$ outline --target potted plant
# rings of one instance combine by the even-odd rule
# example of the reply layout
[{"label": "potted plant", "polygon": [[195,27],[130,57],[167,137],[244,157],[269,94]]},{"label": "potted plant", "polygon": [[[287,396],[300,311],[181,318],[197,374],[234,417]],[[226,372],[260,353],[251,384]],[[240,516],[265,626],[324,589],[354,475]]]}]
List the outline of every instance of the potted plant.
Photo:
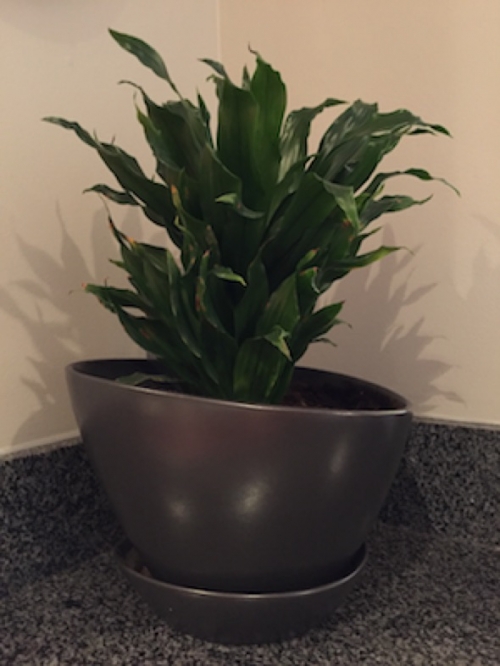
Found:
[{"label": "potted plant", "polygon": [[370,225],[382,215],[424,203],[407,196],[382,194],[386,181],[403,174],[428,182],[434,178],[424,169],[379,172],[379,162],[408,135],[449,133],[442,126],[426,123],[405,109],[383,114],[376,105],[356,101],[343,110],[326,130],[314,154],[307,149],[311,121],[326,108],[344,104],[335,98],[285,115],[286,89],[279,74],[255,52],[255,72],[244,69],[241,87],[232,82],[221,63],[207,60],[218,97],[218,118],[214,132],[207,106],[199,93],[195,104],[181,95],[157,52],[137,38],[110,30],[115,41],[168,83],[177,99],[158,106],[138,85],[137,116],[156,161],[156,176],[149,178],[133,157],[113,143],[102,142],[77,123],[51,117],[46,120],[72,130],[99,154],[120,185],[119,191],[101,183],[90,188],[118,204],[135,206],[167,233],[164,247],[131,240],[108,218],[122,256],[115,264],[127,273],[129,288],[90,284],[85,288],[117,315],[127,334],[150,355],[148,359],[83,361],[69,366],[67,376],[75,413],[90,457],[147,575],[128,560],[123,565],[133,583],[176,627],[219,640],[267,640],[300,631],[332,609],[348,590],[363,567],[366,538],[389,490],[410,428],[411,414],[404,399],[385,389],[347,376],[296,367],[310,343],[322,340],[339,319],[342,302],[318,306],[318,300],[334,282],[398,249],[382,246],[364,252],[364,241],[375,232]]}]

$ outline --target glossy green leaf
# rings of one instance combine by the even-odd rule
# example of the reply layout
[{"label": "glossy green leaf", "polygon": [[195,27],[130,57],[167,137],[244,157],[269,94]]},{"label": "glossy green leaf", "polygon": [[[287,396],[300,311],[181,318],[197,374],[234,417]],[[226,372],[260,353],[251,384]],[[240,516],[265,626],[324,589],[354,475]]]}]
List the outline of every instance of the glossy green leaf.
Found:
[{"label": "glossy green leaf", "polygon": [[352,226],[355,233],[359,233],[361,226],[357,206],[352,188],[348,186],[340,185],[333,183],[324,183],[325,190],[333,195],[337,204],[343,211],[347,220]]},{"label": "glossy green leaf", "polygon": [[444,134],[449,136],[449,131],[441,125],[431,124],[427,123],[417,116],[405,109],[399,109],[395,111],[387,113],[379,113],[370,126],[370,130],[374,133],[393,131],[402,131],[407,132],[414,128],[424,129],[432,132]]},{"label": "glossy green leaf", "polygon": [[214,303],[211,297],[211,293],[208,287],[209,273],[211,269],[209,252],[206,252],[203,257],[200,263],[200,271],[197,282],[196,293],[196,301],[197,307],[202,316],[210,325],[221,333],[229,334],[221,319]]},{"label": "glossy green leaf", "polygon": [[318,271],[318,267],[314,266],[301,271],[296,276],[296,288],[300,314],[301,317],[307,316],[312,312],[320,294],[317,282]]},{"label": "glossy green leaf", "polygon": [[305,158],[294,163],[287,171],[283,178],[276,185],[272,194],[268,208],[266,218],[266,223],[272,223],[274,218],[279,218],[280,213],[284,213],[284,209],[287,203],[290,203],[292,195],[297,191],[305,175],[305,167],[309,158]]},{"label": "glossy green leaf", "polygon": [[210,395],[223,399],[234,399],[232,378],[234,365],[234,361],[237,351],[234,341],[219,330],[214,327],[206,321],[203,321],[201,329],[201,345],[202,349],[201,362],[204,371],[210,378],[213,383],[213,388]]},{"label": "glossy green leaf", "polygon": [[[265,263],[269,268],[271,288],[275,287],[295,270],[298,263],[313,248],[321,247],[323,239],[328,236],[330,214],[338,207],[337,196],[342,196],[343,205],[348,209],[348,202],[349,190],[345,188],[328,183],[313,173],[307,173],[303,179],[282,218],[271,231],[271,236],[264,250]],[[350,211],[353,223],[355,222],[354,212]]]},{"label": "glossy green leaf", "polygon": [[439,182],[445,185],[453,190],[456,194],[460,196],[460,192],[455,186],[445,179],[443,178],[433,176],[427,171],[423,169],[411,168],[400,173],[404,174],[409,175],[416,177],[421,180],[426,181],[432,181]]},{"label": "glossy green leaf", "polygon": [[190,308],[183,296],[182,276],[176,262],[170,252],[167,256],[167,269],[169,290],[169,305],[171,309],[173,317],[173,321],[180,337],[186,346],[195,357],[200,358],[201,354],[200,341],[200,334],[199,323],[194,314],[194,309],[195,305],[193,300]]},{"label": "glossy green leaf", "polygon": [[350,269],[365,267],[400,249],[399,247],[387,246],[381,246],[375,250],[361,255],[338,260],[332,264],[332,268],[343,270],[352,270]]},{"label": "glossy green leaf", "polygon": [[261,316],[256,324],[256,332],[257,336],[264,336],[277,326],[288,332],[292,331],[300,319],[300,312],[297,292],[296,275],[292,275],[281,283],[279,287],[272,293],[267,303]]},{"label": "glossy green leaf", "polygon": [[80,139],[97,150],[101,158],[116,178],[125,191],[132,194],[144,204],[143,210],[153,222],[166,228],[174,242],[179,246],[182,241],[179,233],[174,224],[175,211],[171,200],[170,191],[166,187],[147,178],[136,159],[114,144],[102,143],[95,139],[77,123],[58,118],[48,118],[47,120],[75,132]]},{"label": "glossy green leaf", "polygon": [[238,340],[255,336],[256,323],[262,314],[269,297],[269,291],[266,271],[263,263],[260,257],[256,257],[250,265],[247,272],[246,287],[240,301],[239,301],[234,310],[234,320],[236,336]]},{"label": "glossy green leaf", "polygon": [[[342,103],[333,97],[316,106],[299,109],[286,115],[286,89],[279,73],[254,51],[255,62],[253,73],[244,67],[241,88],[233,84],[222,64],[206,58],[219,101],[213,139],[210,113],[202,96],[197,92],[195,103],[183,98],[157,105],[140,86],[131,83],[140,94],[137,117],[156,163],[154,176],[146,175],[137,160],[112,142],[104,144],[75,122],[53,117],[45,119],[73,132],[96,151],[121,186],[116,189],[100,183],[89,189],[120,205],[138,206],[151,221],[164,228],[181,253],[179,258],[164,247],[132,240],[109,221],[122,257],[112,262],[126,272],[129,289],[91,284],[86,289],[117,315],[126,332],[138,344],[161,359],[189,392],[226,399],[261,403],[280,402],[288,389],[296,363],[312,342],[323,340],[331,328],[339,323],[340,303],[318,308],[318,298],[337,280],[354,270],[381,259],[398,248],[383,246],[366,253],[360,248],[371,234],[366,226],[386,213],[401,211],[424,202],[403,194],[383,196],[385,182],[397,175],[408,175],[426,183],[437,179],[420,167],[390,172],[377,171],[384,158],[407,136],[449,134],[442,126],[428,123],[404,108],[381,114],[377,105],[356,101],[345,109],[327,127],[316,150],[309,151],[308,142],[312,122],[322,111]],[[159,54],[142,40],[112,30],[113,38],[177,91]]]},{"label": "glossy green leaf", "polygon": [[253,136],[252,156],[254,164],[254,170],[262,190],[266,196],[266,201],[269,201],[278,178],[281,158],[280,143],[280,133],[286,106],[286,89],[279,73],[275,70],[259,56],[257,56],[256,68],[250,83],[250,91],[257,103],[258,110],[256,115]]},{"label": "glossy green leaf", "polygon": [[237,214],[244,218],[251,220],[262,219],[264,214],[262,211],[255,211],[248,208],[244,205],[237,193],[227,193],[229,194],[222,195],[216,198],[216,203],[222,203],[230,205]]},{"label": "glossy green leaf", "polygon": [[288,331],[284,330],[281,326],[275,324],[269,333],[262,336],[262,338],[274,346],[287,360],[292,361],[289,348],[287,343],[287,339],[290,335]]},{"label": "glossy green leaf", "polygon": [[364,193],[371,195],[376,195],[380,190],[386,181],[394,177],[407,175],[418,178],[420,180],[428,182],[431,181],[440,182],[449,187],[458,194],[460,193],[455,187],[446,180],[442,178],[432,176],[429,172],[421,168],[408,168],[410,169],[388,172],[378,173],[364,190]]},{"label": "glossy green leaf", "polygon": [[[250,91],[241,89],[234,85],[228,80],[222,80],[218,86],[219,106],[217,139],[218,157],[227,169],[241,179],[246,184],[241,196],[247,206],[258,210],[262,204],[263,193],[259,177],[255,172],[254,152],[256,127],[259,110],[258,104]],[[230,189],[219,194],[235,191]]]},{"label": "glossy green leaf", "polygon": [[210,122],[211,122],[211,115],[205,102],[203,98],[199,92],[197,94],[198,105],[200,116],[205,126],[206,130],[206,138],[210,146],[213,146],[213,141]]},{"label": "glossy green leaf", "polygon": [[200,157],[200,169],[204,177],[199,181],[200,193],[200,203],[203,215],[212,224],[219,239],[223,236],[230,219],[230,211],[228,207],[219,205],[218,199],[225,196],[229,193],[241,202],[242,191],[241,180],[224,165],[210,146],[205,145]]},{"label": "glossy green leaf", "polygon": [[190,235],[191,240],[195,242],[197,246],[197,253],[202,255],[205,251],[210,250],[215,258],[220,262],[220,255],[219,246],[213,228],[207,223],[206,219],[200,219],[191,214],[184,208],[183,203],[178,195],[178,193],[174,188],[173,193],[174,203],[176,206],[179,217],[178,225],[183,231],[186,230]]},{"label": "glossy green leaf", "polygon": [[325,335],[332,327],[340,322],[338,316],[343,306],[343,302],[339,302],[324,307],[304,318],[296,328],[289,343],[294,362],[297,362],[305,352],[311,343]]},{"label": "glossy green leaf", "polygon": [[392,151],[400,141],[401,137],[390,134],[388,135],[373,137],[363,143],[361,147],[342,167],[338,172],[336,177],[336,181],[344,185],[351,186],[355,192],[366,182],[373,173],[385,155]]},{"label": "glossy green leaf", "polygon": [[112,201],[121,205],[127,205],[138,206],[139,204],[135,198],[128,192],[120,192],[104,184],[97,184],[84,190],[84,193],[93,192],[103,195]]},{"label": "glossy green leaf", "polygon": [[369,124],[377,114],[378,108],[376,104],[367,104],[359,100],[351,105],[341,114],[336,118],[326,131],[320,141],[319,148],[311,166],[312,170],[321,175],[325,174],[328,171],[333,171],[330,161],[335,150],[339,148],[349,137],[357,137],[358,141],[370,137],[370,131],[363,132],[363,128]]},{"label": "glossy green leaf", "polygon": [[63,118],[50,116],[42,119],[45,121],[57,125],[65,129],[73,130],[79,138],[85,143],[97,149],[98,143],[87,131],[82,128],[80,124],[74,121],[69,121]]},{"label": "glossy green leaf", "polygon": [[315,107],[306,107],[299,110],[293,111],[287,116],[280,139],[280,147],[281,159],[279,176],[280,181],[294,164],[307,158],[308,154],[308,141],[312,120],[326,108],[345,103],[343,101],[336,99],[329,98],[321,104]]},{"label": "glossy green leaf", "polygon": [[203,58],[199,60],[206,64],[220,77],[229,79],[229,78],[223,64],[218,61],[211,59],[207,58]]},{"label": "glossy green leaf", "polygon": [[124,49],[136,57],[144,65],[150,69],[158,76],[168,82],[173,91],[178,94],[180,93],[170,77],[165,64],[163,60],[156,50],[140,39],[136,37],[110,29],[109,32],[115,41]]},{"label": "glossy green leaf", "polygon": [[234,272],[232,269],[218,265],[213,267],[212,272],[217,278],[230,282],[234,282],[239,284],[246,287],[246,282],[244,278],[240,275]]},{"label": "glossy green leaf", "polygon": [[104,306],[112,312],[116,314],[116,304],[123,308],[136,308],[146,313],[151,310],[151,305],[136,293],[130,290],[93,284],[85,284],[85,291],[95,295]]},{"label": "glossy green leaf", "polygon": [[152,381],[156,383],[168,385],[169,384],[177,384],[177,379],[164,375],[136,372],[129,375],[119,377],[115,380],[121,384],[132,386],[139,386],[144,383]]},{"label": "glossy green leaf", "polygon": [[395,196],[384,196],[379,199],[369,201],[364,208],[360,217],[362,226],[365,226],[385,213],[397,212],[405,210],[416,205],[421,205],[429,201],[431,197],[421,200],[416,200],[408,196],[397,195]]},{"label": "glossy green leaf", "polygon": [[174,102],[170,102],[158,107],[144,91],[140,89],[147,111],[147,118],[142,114],[138,115],[145,129],[148,140],[153,149],[158,160],[170,168],[175,165],[178,169],[185,169],[188,174],[196,178],[200,177],[200,154],[207,141],[207,128],[203,117],[199,109],[190,102],[184,99]]},{"label": "glossy green leaf", "polygon": [[275,393],[275,389],[281,376],[286,373],[290,363],[282,352],[271,342],[261,337],[246,340],[240,347],[236,360],[234,372],[234,396],[236,400],[248,402],[268,402]]}]

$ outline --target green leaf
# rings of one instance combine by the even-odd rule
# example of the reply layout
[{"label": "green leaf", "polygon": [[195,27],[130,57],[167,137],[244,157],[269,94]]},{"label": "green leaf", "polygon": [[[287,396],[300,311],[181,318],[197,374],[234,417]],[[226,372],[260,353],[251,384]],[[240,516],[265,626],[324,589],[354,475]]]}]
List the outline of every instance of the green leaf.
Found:
[{"label": "green leaf", "polygon": [[199,112],[202,120],[205,125],[206,129],[206,138],[209,144],[209,145],[213,147],[213,141],[210,124],[211,116],[207,106],[203,98],[199,92],[197,94]]},{"label": "green leaf", "polygon": [[243,204],[240,198],[237,193],[229,193],[220,196],[215,199],[216,203],[222,203],[230,205],[240,216],[251,220],[262,219],[264,214],[260,211],[255,211],[248,208]]},{"label": "green leaf", "polygon": [[254,170],[259,180],[260,187],[266,195],[266,202],[270,199],[274,187],[277,182],[281,159],[280,144],[280,132],[286,105],[286,89],[279,73],[275,70],[258,55],[255,72],[250,82],[250,91],[257,103],[258,108],[253,133],[253,145],[252,154],[254,165]]},{"label": "green leaf", "polygon": [[310,314],[314,308],[320,294],[317,282],[318,268],[316,266],[305,269],[296,274],[296,286],[300,315],[303,317]]},{"label": "green leaf", "polygon": [[397,176],[409,175],[417,178],[423,181],[433,181],[440,182],[451,188],[453,190],[459,195],[459,191],[451,184],[447,180],[433,176],[426,170],[419,168],[410,168],[408,169],[381,173],[377,174],[366,188],[363,193],[371,196],[376,194],[387,180]]},{"label": "green leaf", "polygon": [[266,305],[263,313],[256,325],[256,336],[263,336],[270,332],[277,326],[290,333],[294,328],[299,320],[300,314],[297,292],[296,275],[292,275],[281,283],[279,287],[272,293]]},{"label": "green leaf", "polygon": [[[263,194],[259,177],[255,172],[254,149],[254,139],[259,108],[257,102],[250,91],[241,89],[235,86],[228,80],[224,79],[218,85],[219,106],[217,140],[218,157],[225,167],[245,183],[245,190],[242,197],[245,204],[254,209],[261,209]],[[219,194],[236,191],[232,189],[227,189]]]},{"label": "green leaf", "polygon": [[416,200],[408,196],[395,195],[397,196],[386,196],[376,200],[370,200],[364,207],[361,213],[360,217],[362,228],[371,222],[386,213],[403,211],[416,205],[421,205],[429,201],[431,197],[428,197],[422,200]]},{"label": "green leaf", "polygon": [[100,183],[89,188],[118,204],[139,206],[151,221],[165,228],[180,251],[180,261],[163,248],[129,239],[109,220],[122,260],[113,262],[127,273],[130,289],[88,284],[87,289],[118,317],[128,335],[147,351],[156,354],[188,390],[220,398],[264,403],[279,402],[288,388],[295,364],[311,343],[322,339],[339,320],[340,303],[316,309],[319,295],[352,270],[369,264],[398,249],[384,246],[361,254],[368,224],[382,215],[423,203],[408,196],[381,196],[387,179],[405,174],[425,182],[436,180],[426,170],[417,168],[376,174],[379,164],[408,134],[449,134],[442,126],[429,124],[405,109],[380,114],[377,105],[356,101],[341,112],[324,133],[316,153],[308,155],[308,142],[312,121],[324,110],[342,103],[331,97],[318,106],[293,110],[285,119],[286,89],[280,75],[254,51],[257,63],[252,74],[244,67],[241,89],[231,82],[222,63],[208,59],[219,102],[216,138],[212,138],[210,113],[199,92],[195,104],[179,95],[162,59],[153,48],[138,38],[111,30],[114,39],[172,87],[180,99],[160,105],[152,101],[142,88],[133,84],[142,97],[136,114],[156,162],[156,175],[148,177],[136,159],[114,144],[101,142],[75,122],[53,117],[45,119],[72,132],[97,151],[120,185],[116,189]]},{"label": "green leaf", "polygon": [[244,205],[241,196],[241,180],[227,169],[211,149],[206,145],[200,162],[204,177],[199,181],[200,189],[200,200],[203,217],[211,223],[218,241],[221,257],[220,263],[229,266],[237,273],[245,275],[249,265],[256,255],[262,240],[265,228],[265,222],[264,215],[250,209]]},{"label": "green leaf", "polygon": [[90,146],[96,148],[98,147],[98,143],[87,131],[82,128],[80,124],[74,121],[69,121],[65,119],[51,116],[43,118],[43,121],[51,123],[70,130],[74,131],[81,140]]},{"label": "green leaf", "polygon": [[377,249],[361,255],[338,260],[331,265],[331,268],[337,270],[352,270],[350,269],[365,267],[400,249],[399,247],[387,246],[382,246]]},{"label": "green leaf", "polygon": [[283,127],[280,143],[280,149],[281,159],[279,176],[280,181],[296,162],[304,160],[308,155],[308,140],[311,124],[315,117],[319,114],[326,108],[346,103],[337,99],[328,98],[321,104],[315,107],[307,107],[291,112],[287,117]]},{"label": "green leaf", "polygon": [[266,222],[272,224],[274,218],[278,218],[286,203],[290,201],[290,197],[297,191],[305,175],[305,168],[308,158],[305,158],[294,163],[288,170],[282,179],[276,185],[270,200],[266,217]]},{"label": "green leaf", "polygon": [[212,325],[206,319],[202,323],[200,336],[201,342],[201,358],[200,360],[206,374],[210,376],[215,385],[211,395],[225,399],[234,400],[233,387],[233,373],[237,351],[237,347],[233,338],[226,333]]},{"label": "green leaf", "polygon": [[242,297],[234,309],[234,319],[236,335],[238,340],[254,336],[256,323],[261,316],[269,297],[268,281],[264,264],[258,255],[250,265],[247,272],[247,285]]},{"label": "green leaf", "polygon": [[164,181],[170,186],[174,185],[178,186],[181,167],[176,161],[160,130],[154,125],[150,118],[138,108],[136,110],[137,117],[143,128],[146,139],[157,161],[157,172]]},{"label": "green leaf", "polygon": [[[310,249],[321,247],[325,237],[328,236],[331,224],[329,215],[338,207],[337,197],[341,198],[343,206],[348,209],[348,190],[340,186],[336,186],[328,183],[312,172],[305,175],[282,217],[271,229],[271,235],[264,250],[265,263],[269,270],[271,288],[274,288],[296,269],[298,263]],[[355,222],[354,212],[350,211],[351,216]]]},{"label": "green leaf", "polygon": [[234,272],[232,269],[218,265],[213,267],[212,272],[218,278],[226,281],[239,283],[243,286],[246,286],[246,282],[244,278],[240,275]]},{"label": "green leaf", "polygon": [[129,375],[119,377],[115,380],[119,383],[130,386],[139,386],[144,383],[150,381],[163,384],[175,384],[179,381],[174,378],[164,375],[143,373],[139,372],[135,372]]},{"label": "green leaf", "polygon": [[206,64],[215,71],[217,75],[221,76],[222,78],[229,79],[226,71],[222,63],[219,62],[212,59],[207,58],[203,58],[199,60]]},{"label": "green leaf", "polygon": [[183,244],[181,250],[181,262],[185,272],[185,274],[189,274],[194,271],[196,266],[199,262],[203,253],[204,249],[200,247],[192,233],[186,229],[184,229],[183,236]]},{"label": "green leaf", "polygon": [[180,96],[180,93],[170,77],[164,62],[160,55],[150,46],[139,38],[110,29],[109,32],[115,41],[124,49],[136,57],[144,65],[150,69],[158,76],[168,82],[173,91]]},{"label": "green leaf", "polygon": [[278,324],[272,328],[270,332],[262,336],[264,340],[265,340],[274,346],[287,360],[292,361],[289,348],[287,342],[287,338],[289,337],[289,333],[282,328]]},{"label": "green leaf", "polygon": [[243,68],[242,77],[242,85],[241,87],[246,90],[250,90],[251,84],[251,78],[247,67],[246,64]]},{"label": "green leaf", "polygon": [[239,349],[236,359],[234,370],[234,398],[239,401],[264,403],[269,401],[276,396],[276,387],[280,379],[290,367],[290,363],[282,352],[268,340],[261,337],[246,340]]},{"label": "green leaf", "polygon": [[433,181],[440,182],[451,188],[456,194],[460,196],[460,191],[448,181],[446,179],[432,176],[429,172],[423,169],[411,168],[404,171],[400,173],[404,174],[411,175],[416,177],[424,181]]},{"label": "green leaf", "polygon": [[[339,224],[332,221],[329,235],[325,238],[324,242],[318,250],[318,255],[315,262],[319,269],[316,279],[316,283],[320,293],[324,293],[331,285],[334,279],[339,279],[339,272],[328,270],[335,262],[353,254],[353,235],[351,226],[348,224]],[[344,275],[349,271],[343,271],[342,275]]]},{"label": "green leaf", "polygon": [[154,182],[147,178],[136,159],[114,144],[100,143],[98,146],[98,152],[105,163],[115,176],[124,189],[130,191],[138,198],[155,211],[159,213],[166,213],[170,216],[172,212],[170,194],[168,190],[164,185]]},{"label": "green leaf", "polygon": [[182,239],[178,229],[174,225],[175,210],[172,203],[169,189],[163,185],[154,182],[145,175],[136,159],[114,144],[103,143],[94,138],[77,123],[59,118],[48,118],[47,120],[64,128],[74,131],[81,140],[96,149],[101,158],[116,178],[124,190],[144,203],[143,211],[154,223],[165,227],[174,243],[180,247]]},{"label": "green leaf", "polygon": [[302,320],[293,333],[289,343],[294,363],[298,361],[312,342],[324,335],[335,325],[339,323],[338,315],[343,305],[343,301],[323,307]]},{"label": "green leaf", "polygon": [[128,192],[121,192],[113,189],[104,184],[97,184],[93,186],[84,190],[84,193],[90,192],[94,192],[102,195],[106,197],[116,203],[123,205],[128,205],[137,206],[139,205],[136,199]]},{"label": "green leaf", "polygon": [[378,112],[378,108],[376,104],[367,104],[359,100],[357,100],[335,119],[326,131],[320,141],[318,151],[310,168],[322,176],[328,171],[332,171],[332,166],[330,162],[332,154],[348,137],[352,137],[357,134],[357,139],[360,140],[369,136],[369,132],[361,131],[368,126]]},{"label": "green leaf", "polygon": [[173,255],[169,252],[167,255],[167,270],[169,290],[169,296],[168,303],[172,313],[175,326],[181,339],[196,359],[201,357],[200,336],[200,330],[199,323],[194,312],[194,297],[191,307],[185,298],[185,293],[182,276]]},{"label": "green leaf", "polygon": [[85,291],[96,296],[102,305],[114,313],[116,313],[116,306],[124,308],[136,308],[146,313],[150,310],[150,304],[137,294],[131,290],[93,284],[85,284]]},{"label": "green leaf", "polygon": [[209,271],[211,270],[210,261],[210,255],[208,251],[203,255],[200,265],[200,269],[196,289],[196,299],[197,307],[199,311],[210,325],[220,332],[229,335],[221,319],[211,296],[211,293],[208,287]]},{"label": "green leaf", "polygon": [[226,230],[230,219],[230,210],[224,206],[218,205],[218,199],[230,193],[241,202],[241,180],[224,165],[210,146],[205,145],[200,156],[200,169],[204,177],[199,181],[200,193],[200,203],[203,215],[213,226],[216,234],[220,241]]},{"label": "green leaf", "polygon": [[383,132],[399,130],[406,133],[414,128],[423,129],[432,133],[441,133],[450,136],[449,131],[444,127],[440,125],[426,123],[422,119],[406,109],[399,109],[395,111],[387,113],[379,113],[370,127],[371,132]]},{"label": "green leaf", "polygon": [[[175,172],[184,168],[189,176],[196,178],[200,176],[200,154],[205,144],[212,141],[207,134],[207,126],[200,110],[187,100],[171,101],[161,106],[154,103],[141,87],[131,84],[140,90],[148,114],[146,117],[138,108],[138,117],[145,130],[146,137],[156,157],[167,169],[167,183],[171,182],[168,176],[169,171]],[[159,170],[163,176],[165,171]]]},{"label": "green leaf", "polygon": [[360,144],[360,148],[345,163],[337,174],[336,181],[344,185],[348,185],[352,187],[354,191],[358,190],[367,180],[372,174],[385,155],[392,151],[398,144],[401,138],[399,135],[388,134],[369,138],[369,140]]},{"label": "green leaf", "polygon": [[342,185],[338,185],[334,183],[324,183],[325,189],[333,195],[337,204],[342,210],[344,212],[347,219],[351,224],[355,233],[358,233],[361,227],[357,206],[352,187]]},{"label": "green leaf", "polygon": [[369,136],[355,136],[345,140],[335,147],[321,159],[317,156],[310,165],[309,170],[317,174],[324,179],[328,181],[335,181],[341,183],[345,175],[345,170],[358,162],[366,151],[370,142]]}]

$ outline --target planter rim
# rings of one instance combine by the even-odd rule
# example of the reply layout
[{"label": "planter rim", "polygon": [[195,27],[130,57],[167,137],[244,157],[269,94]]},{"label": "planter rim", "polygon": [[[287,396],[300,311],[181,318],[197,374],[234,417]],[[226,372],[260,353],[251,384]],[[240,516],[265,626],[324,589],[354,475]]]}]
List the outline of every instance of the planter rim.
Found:
[{"label": "planter rim", "polygon": [[116,358],[95,358],[72,362],[66,366],[66,371],[85,375],[89,381],[100,383],[113,382],[117,390],[132,391],[160,396],[165,396],[172,400],[192,401],[196,403],[215,404],[236,410],[288,413],[314,413],[326,415],[341,415],[345,417],[357,417],[361,415],[375,418],[389,415],[393,416],[411,414],[410,404],[404,397],[390,389],[370,381],[346,374],[302,366],[296,366],[296,370],[319,376],[334,376],[342,380],[349,380],[381,393],[391,400],[398,404],[398,406],[375,409],[355,409],[312,407],[308,406],[302,407],[274,404],[264,404],[232,401],[218,398],[202,396],[124,384],[106,377],[101,377],[85,370],[87,365],[103,363],[144,362],[148,359],[133,357],[120,357]]}]

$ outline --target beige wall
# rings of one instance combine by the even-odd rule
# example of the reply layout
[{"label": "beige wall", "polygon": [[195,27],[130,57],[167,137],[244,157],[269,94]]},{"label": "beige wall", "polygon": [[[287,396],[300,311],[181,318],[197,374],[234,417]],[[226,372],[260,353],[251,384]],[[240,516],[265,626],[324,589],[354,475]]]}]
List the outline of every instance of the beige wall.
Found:
[{"label": "beige wall", "polygon": [[[383,239],[413,249],[414,256],[403,252],[370,269],[351,274],[335,295],[347,300],[343,316],[354,328],[339,327],[330,336],[339,346],[315,345],[304,360],[311,365],[351,373],[391,386],[411,398],[417,413],[441,419],[500,424],[500,188],[498,184],[500,173],[500,3],[496,0],[378,0],[307,0],[221,0],[221,40],[223,57],[236,77],[243,62],[252,62],[246,49],[248,43],[281,71],[289,88],[290,106],[312,105],[329,96],[379,102],[384,111],[405,106],[430,121],[443,123],[454,133],[454,140],[412,137],[390,163],[395,166],[422,166],[451,180],[463,193],[459,199],[444,187],[433,186],[434,198],[429,204],[392,218]],[[428,191],[409,183],[412,193]]]},{"label": "beige wall", "polygon": [[[349,372],[389,385],[411,397],[417,412],[438,418],[500,424],[500,354],[496,344],[500,327],[500,190],[499,186],[500,110],[500,4],[495,0],[422,0],[416,4],[403,0],[306,0],[149,0],[148,5],[130,0],[100,0],[91,4],[75,1],[2,0],[0,7],[0,80],[3,88],[0,109],[0,329],[2,333],[0,391],[0,453],[70,436],[74,431],[63,378],[63,365],[77,358],[136,353],[112,317],[79,291],[79,283],[115,275],[107,260],[115,251],[107,232],[102,205],[96,196],[80,194],[83,188],[108,177],[95,156],[68,133],[40,122],[42,116],[52,114],[74,118],[145,159],[141,135],[134,118],[131,90],[115,85],[123,77],[139,80],[160,98],[164,86],[115,45],[106,33],[107,26],[137,34],[158,47],[169,64],[172,75],[188,93],[205,80],[206,69],[195,60],[201,56],[218,57],[220,40],[223,58],[233,73],[251,59],[246,49],[248,43],[281,70],[289,87],[291,107],[315,103],[328,95],[379,102],[384,109],[407,106],[425,118],[449,125],[455,139],[412,139],[391,164],[420,165],[453,181],[463,193],[460,200],[443,187],[432,187],[436,197],[425,207],[401,215],[385,231],[385,240],[413,248],[415,256],[403,252],[371,270],[353,274],[338,291],[347,301],[344,316],[354,327],[335,330],[336,349],[326,345],[315,346],[305,360],[317,366]],[[119,210],[115,213],[130,233],[141,233],[138,216]],[[417,195],[424,190],[409,183],[408,189]]]},{"label": "beige wall", "polygon": [[[138,79],[162,102],[170,93],[167,87],[117,46],[107,34],[108,27],[141,36],[161,50],[181,88],[191,94],[208,73],[197,57],[218,57],[217,0],[148,0],[147,4],[129,0],[60,1],[52,0],[2,0],[0,7],[0,72],[1,92],[0,115],[0,406],[0,453],[71,437],[75,428],[66,393],[63,370],[67,362],[86,357],[132,355],[136,352],[112,317],[79,289],[82,282],[112,278],[115,273],[106,258],[116,255],[99,197],[91,194],[81,195],[84,188],[103,180],[113,184],[99,158],[69,133],[40,121],[44,115],[58,115],[77,120],[109,141],[115,135],[118,143],[137,156],[146,156],[140,131],[135,120],[132,89],[116,84],[122,78]],[[140,233],[138,215],[117,209],[116,216],[131,233]]]}]

